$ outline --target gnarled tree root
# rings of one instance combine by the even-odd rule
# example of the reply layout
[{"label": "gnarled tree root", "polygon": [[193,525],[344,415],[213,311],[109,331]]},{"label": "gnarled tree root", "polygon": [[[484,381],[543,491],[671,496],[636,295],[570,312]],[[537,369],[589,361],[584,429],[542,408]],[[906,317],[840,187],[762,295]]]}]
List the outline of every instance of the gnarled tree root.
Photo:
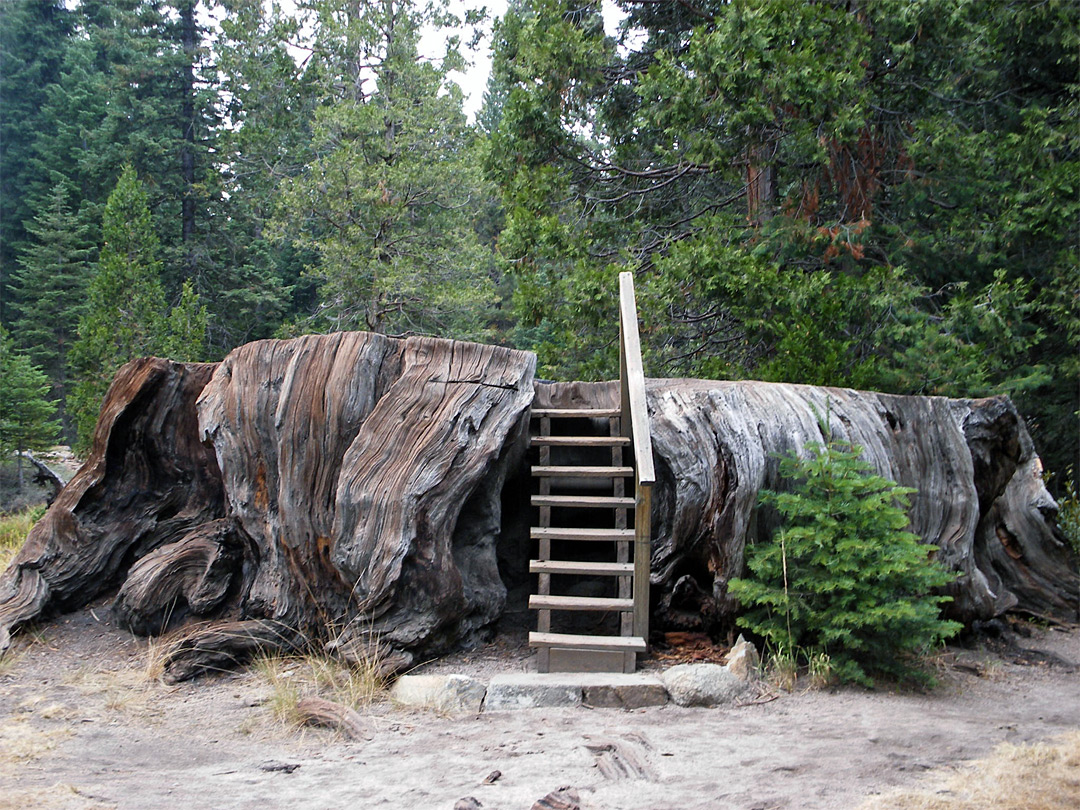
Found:
[{"label": "gnarled tree root", "polygon": [[164,653],[164,680],[173,683],[189,679],[205,673],[229,671],[259,655],[279,651],[290,651],[302,648],[305,642],[303,634],[293,628],[278,622],[262,620],[244,620],[216,623],[189,631],[168,646]]}]

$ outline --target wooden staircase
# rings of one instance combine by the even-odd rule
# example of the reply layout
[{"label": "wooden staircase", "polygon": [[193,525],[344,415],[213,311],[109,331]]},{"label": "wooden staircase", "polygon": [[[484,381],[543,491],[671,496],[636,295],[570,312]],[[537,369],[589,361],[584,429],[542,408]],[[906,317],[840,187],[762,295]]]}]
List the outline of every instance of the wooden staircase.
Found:
[{"label": "wooden staircase", "polygon": [[[530,563],[530,572],[537,575],[537,588],[528,605],[537,611],[537,631],[530,633],[530,645],[538,648],[538,671],[635,671],[637,654],[648,650],[649,505],[653,472],[631,274],[620,276],[622,335],[622,407],[611,409],[549,408],[532,410],[532,446],[537,448],[537,462],[532,468],[538,524],[530,529],[538,554]],[[579,625],[570,632],[553,632],[552,613],[586,611],[602,617],[616,613],[617,619],[607,621],[607,632],[582,632]],[[607,583],[602,596],[560,592],[589,584]]]}]

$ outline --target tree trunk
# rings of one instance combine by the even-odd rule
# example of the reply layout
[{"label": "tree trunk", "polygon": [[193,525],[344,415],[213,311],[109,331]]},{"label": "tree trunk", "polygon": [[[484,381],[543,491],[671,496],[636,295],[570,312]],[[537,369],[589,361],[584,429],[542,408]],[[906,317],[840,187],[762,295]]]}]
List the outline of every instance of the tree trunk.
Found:
[{"label": "tree trunk", "polygon": [[776,144],[753,147],[746,151],[746,183],[747,219],[752,225],[761,226],[767,223],[773,216],[776,203],[776,175],[774,163]]},{"label": "tree trunk", "polygon": [[0,652],[7,647],[10,630],[49,612],[77,607],[116,587],[125,578],[132,563],[158,547],[177,540],[200,525],[223,515],[225,498],[214,453],[199,441],[194,403],[216,368],[210,364],[180,364],[156,358],[146,358],[126,364],[118,373],[107,394],[98,421],[89,458],[38,523],[0,581]]},{"label": "tree trunk", "polygon": [[47,502],[50,506],[62,490],[64,486],[64,482],[58,474],[44,463],[38,459],[29,451],[24,451],[20,455],[25,458],[33,465],[36,470],[34,477],[34,483],[44,486],[49,486],[52,490],[51,494],[47,497]]},{"label": "tree trunk", "polygon": [[[776,517],[756,508],[759,490],[779,487],[778,456],[799,452],[807,443],[824,441],[818,419],[827,415],[833,435],[864,447],[864,457],[880,474],[917,490],[910,507],[911,531],[939,547],[938,559],[962,576],[946,591],[953,599],[946,612],[963,622],[991,618],[1015,606],[1076,621],[1078,608],[1078,577],[1054,520],[1056,505],[1041,483],[1041,466],[1023,421],[1007,397],[976,400],[905,396],[786,384],[692,380],[649,380],[647,395],[658,482],[654,486],[651,572],[653,617],[659,628],[713,630],[729,627],[740,606],[727,594],[727,582],[743,574],[746,543],[769,541]],[[537,403],[540,407],[617,407],[617,383],[569,383],[538,386]]]},{"label": "tree trunk", "polygon": [[[59,496],[0,580],[0,649],[6,648],[9,631],[46,613],[77,607],[115,588],[114,616],[134,632],[156,634],[195,618],[205,620],[168,650],[166,671],[175,680],[240,662],[262,650],[322,643],[346,659],[365,659],[385,672],[489,638],[506,601],[503,577],[527,576],[529,509],[526,427],[530,403],[543,407],[616,407],[617,383],[540,383],[533,380],[535,357],[523,352],[431,338],[396,339],[369,333],[341,333],[243,345],[217,366],[142,359],[121,368],[105,400],[90,459]],[[777,457],[823,439],[818,417],[827,417],[832,434],[862,446],[867,460],[883,475],[918,490],[911,503],[912,530],[938,547],[938,558],[963,576],[949,589],[949,613],[965,621],[989,618],[1013,607],[1074,621],[1077,614],[1078,575],[1053,522],[1056,505],[1042,486],[1039,462],[1022,420],[1007,398],[971,400],[903,396],[770,383],[650,380],[648,400],[657,474],[651,561],[654,627],[718,631],[731,626],[739,606],[727,594],[727,582],[743,573],[745,545],[768,540],[776,517],[756,508],[759,490],[779,486]]]},{"label": "tree trunk", "polygon": [[8,631],[48,610],[70,608],[120,584],[113,614],[134,633],[159,633],[188,617],[230,616],[228,625],[203,628],[172,648],[166,672],[175,679],[244,659],[261,650],[329,640],[343,657],[383,657],[398,670],[414,660],[487,639],[506,602],[496,560],[503,479],[522,459],[535,360],[532,355],[499,348],[427,338],[394,339],[368,333],[340,333],[285,341],[262,341],[237,349],[217,368],[177,364],[151,357],[124,366],[106,398],[91,458],[31,535],[0,583],[0,644],[6,647]]}]

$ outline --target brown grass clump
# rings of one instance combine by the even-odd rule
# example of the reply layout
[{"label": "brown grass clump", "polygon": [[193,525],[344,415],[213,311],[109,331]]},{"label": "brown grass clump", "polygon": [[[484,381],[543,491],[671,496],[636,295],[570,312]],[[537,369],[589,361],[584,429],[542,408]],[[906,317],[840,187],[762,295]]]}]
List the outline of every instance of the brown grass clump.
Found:
[{"label": "brown grass clump", "polygon": [[900,790],[877,797],[862,804],[858,810],[983,810],[990,807],[996,810],[1074,810],[1080,806],[1080,731],[1075,731],[1050,742],[1027,745],[1000,744],[989,757],[962,765],[945,773],[928,776],[929,784],[921,788]]},{"label": "brown grass clump", "polygon": [[72,736],[74,732],[69,728],[40,728],[31,723],[26,715],[5,719],[0,725],[0,773],[5,773],[15,766],[20,766],[26,762],[37,759],[54,749],[58,743]]},{"label": "brown grass clump", "polygon": [[377,660],[358,664],[348,664],[321,653],[309,653],[305,655],[289,655],[275,654],[260,656],[254,662],[254,670],[271,688],[267,703],[276,719],[290,726],[301,726],[306,720],[298,707],[302,698],[310,696],[321,697],[355,710],[367,707],[385,694],[386,681],[380,674]]}]

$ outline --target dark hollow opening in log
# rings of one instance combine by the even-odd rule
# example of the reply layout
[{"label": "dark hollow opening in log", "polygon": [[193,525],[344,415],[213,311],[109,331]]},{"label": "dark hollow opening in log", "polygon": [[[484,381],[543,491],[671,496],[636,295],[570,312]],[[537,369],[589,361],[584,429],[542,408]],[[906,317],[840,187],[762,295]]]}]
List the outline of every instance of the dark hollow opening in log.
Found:
[{"label": "dark hollow opening in log", "polygon": [[501,511],[502,519],[497,544],[497,557],[499,574],[508,594],[502,623],[520,630],[528,627],[530,616],[528,601],[530,590],[530,576],[529,572],[531,512],[530,495],[531,479],[528,456],[523,453],[521,460],[511,471],[501,493]]}]

